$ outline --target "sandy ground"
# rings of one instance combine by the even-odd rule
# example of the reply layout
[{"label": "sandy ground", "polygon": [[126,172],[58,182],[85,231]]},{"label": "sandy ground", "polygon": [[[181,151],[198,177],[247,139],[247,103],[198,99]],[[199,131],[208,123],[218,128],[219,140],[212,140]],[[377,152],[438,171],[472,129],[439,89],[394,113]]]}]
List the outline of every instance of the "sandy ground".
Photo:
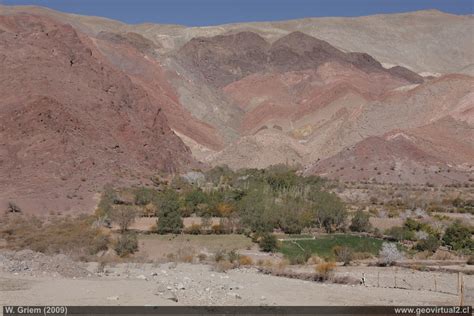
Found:
[{"label": "sandy ground", "polygon": [[[0,272],[0,305],[44,304],[59,305],[65,304],[72,305],[368,305],[450,305],[459,303],[459,297],[453,294],[434,292],[428,289],[417,290],[370,287],[372,286],[326,284],[272,276],[262,274],[253,269],[236,269],[225,272],[215,272],[210,265],[179,263],[181,264],[120,264],[114,267],[106,268],[105,273],[91,273],[91,276],[83,279],[66,278],[58,276],[33,276],[23,273]],[[91,272],[98,268],[90,263],[88,268]]]}]

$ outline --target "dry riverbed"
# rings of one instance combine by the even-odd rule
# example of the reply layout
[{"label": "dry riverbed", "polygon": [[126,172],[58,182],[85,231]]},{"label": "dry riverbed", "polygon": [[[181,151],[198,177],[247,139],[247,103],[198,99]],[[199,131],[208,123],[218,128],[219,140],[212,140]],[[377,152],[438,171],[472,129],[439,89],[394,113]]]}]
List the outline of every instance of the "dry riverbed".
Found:
[{"label": "dry riverbed", "polygon": [[[17,305],[25,304],[78,305],[419,305],[450,305],[459,303],[459,297],[454,294],[435,292],[428,289],[422,290],[399,289],[357,285],[346,285],[322,283],[265,275],[252,268],[240,268],[223,272],[217,272],[209,265],[199,264],[177,263],[121,263],[101,269],[98,263],[76,264],[77,274],[70,269],[66,270],[69,276],[60,275],[64,268],[63,262],[56,260],[47,261],[47,257],[41,259],[44,264],[34,266],[26,260],[28,253],[23,253],[21,257],[22,261],[15,261],[15,256],[10,253],[0,257],[0,305],[10,304]],[[364,272],[369,272],[372,267],[367,267],[363,272],[361,267],[354,271],[354,276]],[[51,266],[56,266],[59,272],[51,271]],[[412,278],[420,272],[409,272]],[[55,259],[66,260],[63,256]],[[346,269],[342,273],[352,273]],[[15,265],[22,268],[15,269]]]}]

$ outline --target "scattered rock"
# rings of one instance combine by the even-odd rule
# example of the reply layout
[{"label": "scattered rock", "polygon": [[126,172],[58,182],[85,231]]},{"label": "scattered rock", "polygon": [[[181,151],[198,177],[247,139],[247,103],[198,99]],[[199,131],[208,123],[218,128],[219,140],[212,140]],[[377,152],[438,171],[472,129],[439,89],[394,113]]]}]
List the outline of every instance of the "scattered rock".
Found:
[{"label": "scattered rock", "polygon": [[79,263],[75,262],[66,255],[60,254],[53,256],[48,256],[41,253],[28,250],[22,250],[17,252],[11,251],[5,251],[0,258],[4,270],[8,272],[19,273],[24,273],[26,272],[32,275],[42,274],[42,275],[55,273],[67,277],[87,277],[90,273]]},{"label": "scattered rock", "polygon": [[227,295],[230,296],[231,296],[237,299],[241,299],[241,297],[238,293],[232,292],[228,292]]},{"label": "scattered rock", "polygon": [[165,298],[168,300],[175,301],[173,302],[178,302],[178,298],[176,294],[174,292],[168,291],[167,293],[166,291]]}]

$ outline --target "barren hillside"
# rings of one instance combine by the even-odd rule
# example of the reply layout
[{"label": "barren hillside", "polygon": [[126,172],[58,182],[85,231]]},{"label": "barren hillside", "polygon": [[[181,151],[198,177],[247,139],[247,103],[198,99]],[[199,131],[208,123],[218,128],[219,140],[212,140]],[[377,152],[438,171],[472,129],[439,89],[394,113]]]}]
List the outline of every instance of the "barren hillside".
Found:
[{"label": "barren hillside", "polygon": [[154,100],[141,88],[134,84],[130,78],[112,66],[100,53],[89,39],[69,26],[46,17],[22,14],[0,16],[0,59],[2,66],[0,92],[0,151],[1,197],[3,204],[10,200],[22,204],[25,209],[38,208],[38,212],[48,207],[52,210],[73,208],[79,210],[89,209],[94,203],[91,198],[105,183],[119,179],[138,179],[157,171],[172,172],[193,163],[189,150],[171,130],[161,109],[160,101]]},{"label": "barren hillside", "polygon": [[62,13],[39,7],[0,6],[0,93],[0,202],[16,201],[25,208],[91,211],[95,202],[92,197],[110,182],[141,183],[159,171],[174,172],[195,166],[195,159],[204,162],[201,166],[226,164],[233,168],[255,167],[262,168],[279,163],[300,165],[306,174],[318,174],[347,181],[372,180],[384,182],[450,184],[473,180],[474,79],[470,70],[474,62],[474,18],[430,11],[351,18],[315,18],[280,22],[246,23],[207,27],[149,24],[129,25],[113,20]]}]

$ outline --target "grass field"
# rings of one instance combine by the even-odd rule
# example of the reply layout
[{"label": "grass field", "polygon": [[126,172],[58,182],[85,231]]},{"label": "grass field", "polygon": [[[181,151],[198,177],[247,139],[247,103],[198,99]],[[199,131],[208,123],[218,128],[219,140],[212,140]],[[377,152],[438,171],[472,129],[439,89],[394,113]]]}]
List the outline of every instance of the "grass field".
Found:
[{"label": "grass field", "polygon": [[368,237],[363,237],[340,234],[330,235],[318,237],[315,240],[281,241],[279,249],[286,257],[291,258],[303,255],[304,251],[325,258],[331,258],[333,255],[332,249],[336,246],[346,246],[350,248],[355,252],[366,252],[375,255],[378,253],[384,240]]}]

